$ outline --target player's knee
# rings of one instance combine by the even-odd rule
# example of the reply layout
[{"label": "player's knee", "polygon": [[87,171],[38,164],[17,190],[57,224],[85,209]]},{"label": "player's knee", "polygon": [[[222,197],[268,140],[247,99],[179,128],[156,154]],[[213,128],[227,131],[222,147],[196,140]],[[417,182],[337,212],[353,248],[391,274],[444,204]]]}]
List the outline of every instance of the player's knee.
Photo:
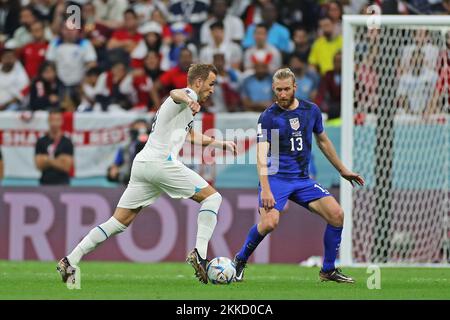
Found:
[{"label": "player's knee", "polygon": [[275,216],[269,215],[270,216],[266,216],[263,222],[263,228],[265,233],[269,233],[276,229],[276,226],[277,228],[279,222],[279,218]]},{"label": "player's knee", "polygon": [[217,192],[214,193],[207,197],[202,201],[201,202],[201,206],[202,210],[209,210],[214,212],[217,214],[218,214],[220,206],[222,202],[222,196]]},{"label": "player's knee", "polygon": [[337,207],[331,211],[330,218],[330,224],[336,227],[342,227],[344,222],[344,213],[341,207]]}]

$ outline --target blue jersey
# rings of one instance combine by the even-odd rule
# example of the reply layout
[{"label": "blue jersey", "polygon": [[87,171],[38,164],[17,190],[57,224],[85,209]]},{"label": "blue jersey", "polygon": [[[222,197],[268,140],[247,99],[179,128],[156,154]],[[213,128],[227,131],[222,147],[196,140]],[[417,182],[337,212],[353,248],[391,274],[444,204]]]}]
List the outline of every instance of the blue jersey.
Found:
[{"label": "blue jersey", "polygon": [[323,132],[322,118],[320,109],[314,103],[303,100],[299,100],[299,104],[297,108],[293,110],[287,110],[283,109],[276,103],[274,103],[262,113],[258,121],[258,128],[257,141],[260,142],[266,141],[270,143],[270,147],[268,157],[268,164],[269,174],[284,177],[309,178],[309,165],[311,156],[312,138],[312,132],[319,134]]}]

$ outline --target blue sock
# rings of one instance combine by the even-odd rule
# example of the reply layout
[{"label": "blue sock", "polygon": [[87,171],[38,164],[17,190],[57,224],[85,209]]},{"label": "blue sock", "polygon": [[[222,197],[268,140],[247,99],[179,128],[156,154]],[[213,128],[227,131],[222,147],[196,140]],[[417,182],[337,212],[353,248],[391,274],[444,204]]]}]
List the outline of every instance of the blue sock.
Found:
[{"label": "blue sock", "polygon": [[247,261],[250,256],[259,244],[264,238],[265,236],[261,235],[258,231],[257,228],[257,224],[255,224],[250,230],[248,234],[245,242],[239,253],[237,254],[237,258],[240,260]]},{"label": "blue sock", "polygon": [[335,227],[329,224],[328,224],[325,231],[324,236],[324,258],[322,270],[328,272],[335,269],[335,262],[341,241],[342,227]]}]

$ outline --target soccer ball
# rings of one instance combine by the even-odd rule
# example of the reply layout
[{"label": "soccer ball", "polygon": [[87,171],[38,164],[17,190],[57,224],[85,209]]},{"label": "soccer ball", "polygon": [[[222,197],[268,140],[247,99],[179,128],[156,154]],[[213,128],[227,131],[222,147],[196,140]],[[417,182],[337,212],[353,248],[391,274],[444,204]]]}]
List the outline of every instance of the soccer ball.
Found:
[{"label": "soccer ball", "polygon": [[208,277],[211,283],[216,284],[230,284],[236,276],[236,270],[232,262],[229,258],[225,257],[216,257],[209,262],[206,269]]}]

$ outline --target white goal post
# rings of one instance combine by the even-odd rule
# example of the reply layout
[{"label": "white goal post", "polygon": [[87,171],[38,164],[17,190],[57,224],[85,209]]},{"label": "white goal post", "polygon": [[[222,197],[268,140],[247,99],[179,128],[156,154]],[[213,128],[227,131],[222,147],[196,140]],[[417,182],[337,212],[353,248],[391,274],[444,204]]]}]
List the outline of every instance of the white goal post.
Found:
[{"label": "white goal post", "polygon": [[348,181],[340,179],[340,202],[345,213],[344,228],[340,254],[340,264],[348,266],[373,264],[392,265],[428,265],[449,266],[450,244],[449,159],[450,155],[449,132],[449,106],[450,16],[413,16],[382,15],[377,18],[378,28],[374,28],[367,15],[343,15],[343,44],[341,112],[342,121],[341,142],[341,157],[346,167],[361,174],[366,180],[366,186],[353,188]]}]

